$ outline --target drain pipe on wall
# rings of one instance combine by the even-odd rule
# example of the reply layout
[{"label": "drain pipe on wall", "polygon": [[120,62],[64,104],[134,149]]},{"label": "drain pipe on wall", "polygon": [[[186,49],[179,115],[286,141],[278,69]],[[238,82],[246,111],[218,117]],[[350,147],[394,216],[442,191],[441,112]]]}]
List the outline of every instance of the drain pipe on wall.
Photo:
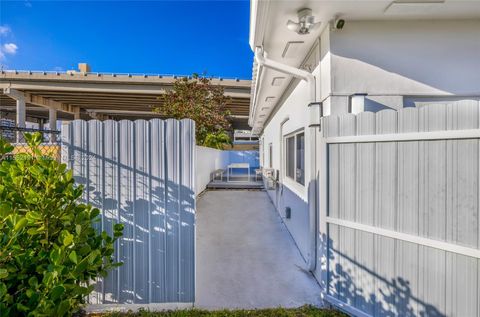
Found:
[{"label": "drain pipe on wall", "polygon": [[[309,219],[309,230],[310,242],[309,253],[307,261],[307,266],[308,270],[314,272],[316,265],[317,243],[317,208],[316,163],[316,133],[315,129],[319,127],[310,125],[307,121],[307,127],[311,128],[309,140],[311,164],[309,172],[305,183],[308,184],[308,197]],[[308,85],[309,95],[309,103],[315,103],[316,95],[316,85],[314,75],[307,71],[277,62],[268,58],[266,53],[261,48],[257,47],[255,51],[255,59],[259,67],[266,67],[292,76],[299,79],[306,81]]]}]

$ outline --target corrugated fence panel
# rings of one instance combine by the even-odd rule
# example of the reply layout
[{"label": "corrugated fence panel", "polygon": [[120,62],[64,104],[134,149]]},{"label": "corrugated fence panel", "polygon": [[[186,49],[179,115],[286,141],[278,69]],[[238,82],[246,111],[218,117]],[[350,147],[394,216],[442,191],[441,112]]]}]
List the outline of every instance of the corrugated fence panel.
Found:
[{"label": "corrugated fence panel", "polygon": [[134,191],[135,195],[134,206],[134,235],[135,239],[134,245],[135,287],[135,301],[141,303],[148,303],[150,297],[149,292],[149,270],[145,268],[144,263],[150,263],[149,258],[149,252],[150,246],[148,237],[151,229],[149,225],[150,211],[149,191],[150,187],[150,179],[149,175],[150,167],[150,153],[149,149],[150,139],[148,122],[143,120],[139,120],[135,122],[134,136],[135,140],[134,156],[135,154],[135,172]]},{"label": "corrugated fence panel", "polygon": [[134,288],[134,273],[136,260],[134,257],[134,225],[134,203],[135,199],[134,194],[134,136],[133,132],[134,124],[132,121],[123,120],[119,122],[119,185],[120,194],[119,199],[119,209],[120,221],[125,225],[123,235],[119,247],[119,258],[123,265],[119,267],[119,279],[120,283],[118,291],[119,302],[124,303],[133,303],[136,299]]},{"label": "corrugated fence panel", "polygon": [[[102,123],[96,120],[87,121],[86,129],[87,143],[87,171],[88,171],[86,187],[87,202],[97,208],[102,208],[103,192],[103,162],[102,158],[103,146],[103,142]],[[95,287],[95,291],[89,300],[93,303],[100,303],[103,290],[103,283],[101,279],[97,279]],[[99,231],[103,231],[103,217],[101,222],[99,221],[94,224],[95,229]],[[95,142],[91,142],[90,140],[95,140]]]},{"label": "corrugated fence panel", "polygon": [[166,245],[167,262],[166,279],[165,278],[166,288],[167,302],[177,302],[179,299],[179,267],[180,229],[180,169],[179,165],[180,159],[180,131],[179,122],[175,120],[166,120],[166,127],[166,180],[167,181],[166,188],[167,195],[166,208],[166,222],[167,226]]},{"label": "corrugated fence panel", "polygon": [[[480,194],[480,147],[478,139],[451,139],[392,142],[336,143],[328,144],[328,216],[331,218],[445,242],[480,250]],[[328,294],[368,315],[377,316],[480,316],[480,259],[381,235],[343,225],[330,223],[328,227],[329,242],[328,257]],[[473,129],[480,129],[479,101],[456,102],[432,104],[418,108],[405,108],[398,111],[387,110],[376,113],[364,113],[354,116],[350,114],[323,118],[324,137],[330,137]]]},{"label": "corrugated fence panel", "polygon": [[151,302],[166,302],[166,236],[167,232],[166,219],[166,183],[165,179],[166,175],[165,164],[166,160],[165,151],[165,121],[155,120],[150,122],[150,135],[151,143],[150,145],[152,162],[150,171],[151,179],[150,204],[151,208],[150,217],[150,235],[151,255],[149,269],[151,277],[150,282]]},{"label": "corrugated fence panel", "polygon": [[62,128],[62,147],[63,159],[73,171],[76,182],[85,186],[83,200],[102,210],[100,221],[95,224],[96,228],[112,234],[114,224],[119,222],[125,225],[124,234],[117,242],[114,257],[124,264],[109,273],[105,279],[96,281],[95,290],[88,300],[93,304],[131,304],[181,302],[194,302],[195,220],[194,171],[195,126],[192,120],[155,120],[148,121],[141,120],[135,121],[74,121]]},{"label": "corrugated fence panel", "polygon": [[181,172],[180,203],[180,234],[182,238],[180,248],[180,268],[185,274],[180,276],[180,302],[193,302],[195,285],[194,272],[195,269],[194,264],[190,259],[194,257],[195,243],[195,228],[193,225],[195,217],[195,193],[192,189],[195,183],[195,156],[196,150],[195,137],[195,128],[192,120],[181,120],[181,138],[182,142],[181,153],[182,159],[185,163]]},{"label": "corrugated fence panel", "polygon": [[[103,206],[102,210],[103,214],[104,230],[111,235],[113,234],[113,228],[114,224],[120,222],[119,205],[119,195],[120,193],[118,180],[119,178],[119,143],[118,122],[114,121],[106,121],[102,123],[103,127],[104,150],[103,154],[104,164],[104,179],[103,202]],[[103,294],[103,303],[114,303],[118,302],[118,286],[119,284],[118,269],[108,274],[105,280]],[[119,247],[120,241],[117,241],[115,245],[114,256],[117,261],[119,261]]]}]

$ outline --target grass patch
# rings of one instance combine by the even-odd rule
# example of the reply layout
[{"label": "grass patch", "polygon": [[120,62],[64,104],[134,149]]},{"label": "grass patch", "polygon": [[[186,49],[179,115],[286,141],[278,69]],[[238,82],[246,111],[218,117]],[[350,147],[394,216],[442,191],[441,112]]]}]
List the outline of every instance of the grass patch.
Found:
[{"label": "grass patch", "polygon": [[304,307],[289,309],[282,308],[266,309],[244,310],[227,310],[211,311],[194,309],[166,311],[162,312],[151,312],[144,310],[137,312],[125,312],[127,313],[114,312],[103,314],[91,314],[90,317],[345,317],[348,316],[338,311],[327,309],[322,309],[311,306],[302,306]]}]

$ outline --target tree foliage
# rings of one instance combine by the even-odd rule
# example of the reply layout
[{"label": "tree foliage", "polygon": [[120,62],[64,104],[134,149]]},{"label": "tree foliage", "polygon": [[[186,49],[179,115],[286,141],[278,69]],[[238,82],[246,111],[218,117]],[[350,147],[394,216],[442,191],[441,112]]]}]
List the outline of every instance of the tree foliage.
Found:
[{"label": "tree foliage", "polygon": [[0,139],[0,316],[70,316],[81,307],[86,297],[93,289],[89,282],[101,275],[105,275],[108,269],[118,265],[113,258],[115,240],[122,235],[123,226],[119,224],[114,225],[114,237],[109,236],[106,232],[98,233],[94,228],[93,223],[98,220],[99,210],[90,206],[79,202],[84,188],[75,186],[71,171],[67,171],[66,165],[44,157],[38,147],[41,142],[41,134],[26,134],[26,138],[31,148],[32,155],[24,154],[14,159],[6,159],[7,154],[14,148]]},{"label": "tree foliage", "polygon": [[219,131],[221,132],[207,134],[204,141],[202,145],[213,148],[218,149],[224,149],[225,145],[229,144],[230,145],[232,144],[230,136],[226,133],[222,131]]},{"label": "tree foliage", "polygon": [[223,87],[213,84],[211,79],[194,74],[191,79],[186,77],[177,79],[173,85],[173,89],[167,92],[163,97],[163,105],[154,110],[168,117],[178,119],[188,118],[194,120],[196,124],[196,136],[197,144],[208,146],[207,138],[220,138],[225,140],[224,144],[230,144],[230,137],[228,133],[231,129],[231,125],[228,119],[230,112],[225,108],[229,98],[225,96]]}]

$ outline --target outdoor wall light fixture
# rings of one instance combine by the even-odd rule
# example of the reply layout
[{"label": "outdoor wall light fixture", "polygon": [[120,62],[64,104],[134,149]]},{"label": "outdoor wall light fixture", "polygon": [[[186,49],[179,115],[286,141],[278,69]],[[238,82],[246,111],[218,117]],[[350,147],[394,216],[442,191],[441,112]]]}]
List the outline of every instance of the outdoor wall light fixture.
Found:
[{"label": "outdoor wall light fixture", "polygon": [[304,8],[297,11],[298,19],[298,23],[291,20],[288,20],[287,24],[287,28],[292,31],[296,32],[297,34],[302,35],[309,34],[313,30],[317,29],[320,26],[321,22],[315,22],[315,18],[312,14],[312,10],[308,8]]},{"label": "outdoor wall light fixture", "polygon": [[308,105],[309,113],[309,127],[321,127],[321,117],[323,117],[323,106],[322,102],[313,102]]}]

